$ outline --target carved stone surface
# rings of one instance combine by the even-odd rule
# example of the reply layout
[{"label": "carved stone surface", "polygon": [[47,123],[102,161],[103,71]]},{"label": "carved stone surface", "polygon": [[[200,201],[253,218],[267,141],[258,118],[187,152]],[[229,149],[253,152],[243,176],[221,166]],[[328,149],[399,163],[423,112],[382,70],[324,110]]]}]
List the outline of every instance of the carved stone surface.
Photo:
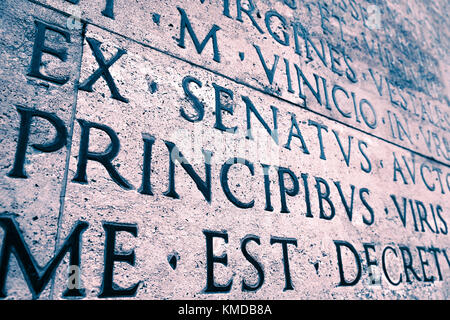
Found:
[{"label": "carved stone surface", "polygon": [[173,299],[449,299],[449,232],[450,153],[448,4],[444,1],[399,1],[395,3],[344,0],[338,1],[213,0],[165,1],[7,0],[0,2],[0,69],[2,73],[0,123],[0,296],[9,299],[114,298]]}]

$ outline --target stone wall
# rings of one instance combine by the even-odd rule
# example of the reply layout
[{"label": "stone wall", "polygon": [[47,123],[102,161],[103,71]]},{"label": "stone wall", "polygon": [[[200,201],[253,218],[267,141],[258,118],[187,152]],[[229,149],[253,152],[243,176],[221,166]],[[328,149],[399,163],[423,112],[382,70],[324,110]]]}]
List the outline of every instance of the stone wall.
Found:
[{"label": "stone wall", "polygon": [[446,1],[278,0],[135,0],[1,0],[0,5],[0,186],[0,297],[10,299],[136,298],[148,299],[448,299],[450,295],[449,251],[450,137],[449,89],[449,5]]}]

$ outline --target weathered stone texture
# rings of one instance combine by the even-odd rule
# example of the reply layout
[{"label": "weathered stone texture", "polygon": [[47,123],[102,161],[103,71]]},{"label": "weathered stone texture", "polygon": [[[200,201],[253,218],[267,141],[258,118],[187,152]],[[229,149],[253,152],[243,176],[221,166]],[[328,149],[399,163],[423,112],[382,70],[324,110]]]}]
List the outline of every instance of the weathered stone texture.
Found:
[{"label": "weathered stone texture", "polygon": [[[136,235],[125,231],[116,233],[115,254],[135,253],[135,263],[114,262],[113,283],[123,289],[140,283],[131,297],[144,299],[449,299],[449,249],[450,135],[448,57],[448,5],[444,1],[426,2],[336,1],[315,2],[281,1],[229,1],[229,13],[223,1],[114,1],[113,14],[105,8],[105,1],[81,1],[75,5],[63,0],[21,1],[6,0],[0,3],[0,66],[2,82],[0,90],[0,195],[1,217],[13,216],[40,267],[48,263],[80,220],[90,224],[81,237],[81,283],[87,299],[97,298],[104,289],[106,223],[136,228]],[[40,152],[30,145],[52,141],[56,131],[47,120],[33,117],[25,164],[27,179],[8,176],[15,159],[21,120],[17,105],[55,114],[63,121],[68,133],[67,144],[55,152]],[[40,71],[55,77],[69,77],[63,85],[28,75],[37,31],[35,20],[59,27],[70,34],[70,44],[59,34],[50,32],[45,41],[51,47],[68,50],[66,62],[44,52]],[[337,240],[352,244],[360,256],[361,278],[355,285],[341,286]],[[214,263],[214,282],[223,285],[233,278],[231,290],[216,294],[207,291],[207,253],[205,232],[209,230],[228,235],[228,244],[221,237],[213,240],[215,257],[227,254],[228,264]],[[8,298],[31,298],[30,289],[16,258],[11,259],[5,289]],[[92,156],[111,153],[115,133],[121,148],[108,160],[113,166],[107,170],[101,161],[87,160],[86,181],[80,178],[84,131],[89,123],[102,126],[90,128],[88,151]],[[60,299],[67,288],[69,259],[67,254],[39,297]],[[254,265],[243,255],[241,245],[248,235],[257,235],[261,243],[248,242],[247,251],[263,266],[265,282],[256,292],[242,290],[243,282],[254,286],[260,279]],[[169,146],[174,143],[198,178],[197,184],[173,154],[176,196],[170,194]],[[185,14],[200,43],[217,24],[217,51],[213,46],[213,35],[200,54],[187,27],[182,46],[180,22]],[[151,143],[151,193],[143,191],[145,143]],[[342,247],[342,260],[347,280],[358,275],[354,254]],[[270,242],[278,237],[297,240],[287,246],[292,290],[286,288],[286,267],[281,244]],[[295,39],[292,23],[302,23],[318,52],[308,44],[312,59],[308,58],[300,26]],[[381,11],[380,25],[374,26],[367,9],[372,4]],[[225,163],[235,157],[248,160],[231,166],[227,183],[223,181]],[[407,268],[408,254],[402,247],[410,248],[413,269],[421,281]],[[241,2],[245,9],[256,5],[250,16],[236,9]],[[221,113],[223,126],[237,130],[218,130],[217,114]],[[103,74],[89,82],[104,62],[108,65]],[[205,182],[209,166],[211,178],[210,200]],[[241,206],[228,196],[225,183]],[[369,268],[368,255],[379,265]],[[309,83],[302,81],[297,69],[302,71]],[[217,110],[220,103],[231,111]],[[0,228],[0,239],[5,239],[5,230]],[[205,109],[199,121],[199,105]],[[271,204],[266,198],[269,183]],[[401,275],[401,285],[392,285]],[[212,160],[204,165],[209,151]],[[324,62],[320,58],[323,40]],[[392,249],[383,258],[386,246]],[[319,96],[314,96],[317,80]],[[440,248],[434,256],[430,248]],[[435,281],[424,281],[427,274]]]}]

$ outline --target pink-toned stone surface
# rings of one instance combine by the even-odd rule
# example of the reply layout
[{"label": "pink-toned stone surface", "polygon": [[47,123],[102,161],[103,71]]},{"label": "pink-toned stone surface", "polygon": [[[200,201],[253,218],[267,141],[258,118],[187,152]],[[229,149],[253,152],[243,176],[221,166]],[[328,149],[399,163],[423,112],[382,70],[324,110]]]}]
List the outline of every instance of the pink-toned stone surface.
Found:
[{"label": "pink-toned stone surface", "polygon": [[[421,2],[392,4],[380,3],[381,29],[371,30],[352,17],[353,5],[362,13],[354,0],[345,11],[326,0],[329,10],[328,33],[324,34],[317,5],[313,2],[298,3],[295,11],[281,1],[256,1],[255,19],[265,33],[259,33],[244,13],[241,22],[236,20],[236,1],[230,1],[230,18],[223,15],[223,1],[115,1],[114,19],[103,16],[104,1],[81,1],[76,7],[63,0],[22,1],[9,0],[1,4],[2,55],[0,68],[4,82],[1,95],[1,210],[14,215],[37,262],[44,267],[79,220],[89,222],[89,228],[82,235],[81,283],[89,299],[97,298],[101,290],[104,269],[105,237],[104,222],[125,223],[137,226],[137,237],[124,232],[117,234],[116,252],[135,252],[135,265],[115,262],[113,282],[123,288],[141,282],[134,298],[141,299],[415,299],[448,299],[450,295],[448,251],[449,174],[448,51],[448,7],[443,0],[428,6]],[[6,177],[14,158],[20,120],[13,104],[20,104],[55,113],[64,120],[69,131],[68,146],[54,153],[28,152],[26,168],[30,177],[25,180]],[[26,75],[33,45],[33,20],[37,18],[63,27],[76,8],[80,8],[84,30],[74,28],[67,61],[57,66],[48,65],[48,71],[71,75],[69,83],[48,89]],[[307,63],[304,44],[300,36],[302,55],[297,55],[290,27],[290,46],[278,44],[268,32],[263,20],[268,10],[275,10],[289,21],[300,21],[309,31],[318,47],[320,39],[344,48],[358,79],[356,84],[332,72],[328,50],[326,67],[313,52],[314,61]],[[87,161],[87,185],[73,182],[79,159],[81,129],[77,119],[103,124],[114,130],[120,141],[120,152],[112,162],[115,168],[134,188],[127,191],[114,182],[99,162]],[[180,198],[174,199],[163,194],[168,189],[169,157],[164,141],[174,142],[201,178],[205,177],[202,149],[211,151],[211,203],[207,202],[193,181],[177,161],[175,171],[176,190]],[[100,41],[103,54],[108,61],[121,48],[127,51],[109,70],[121,95],[129,99],[128,103],[113,99],[104,78],[99,78],[91,92],[74,89],[74,83],[84,81],[99,67],[88,44],[88,37]],[[228,293],[206,293],[206,245],[203,230],[226,231],[229,239],[227,245],[220,239],[214,240],[214,255],[228,254],[228,265],[214,264],[215,283],[224,284],[233,277],[233,286]],[[376,56],[371,57],[363,45],[361,32],[375,40],[394,57],[416,72],[424,67],[420,77],[429,83],[431,95],[421,92],[396,69],[384,66]],[[355,286],[341,287],[334,239],[350,242],[361,256],[362,278]],[[377,127],[372,129],[353,113],[351,98],[341,108],[352,111],[350,118],[342,116],[333,103],[331,89],[337,83],[358,99],[368,99],[377,112]],[[214,61],[211,41],[199,55],[186,30],[185,49],[177,45],[180,31],[180,14],[176,6],[184,9],[200,42],[214,24],[219,25],[218,38],[220,62]],[[407,246],[411,249],[415,273],[424,278],[417,246],[441,248],[438,258],[441,280],[433,254],[426,252],[426,274],[436,277],[434,282],[417,281],[409,272],[412,282],[407,284],[399,246]],[[319,104],[305,85],[307,109],[299,97],[294,62],[314,85],[314,73],[326,79],[330,110]],[[254,164],[254,175],[243,165],[234,165],[230,171],[229,182],[232,193],[243,202],[254,200],[254,207],[247,209],[238,208],[225,197],[220,178],[222,165],[231,157],[245,158]],[[233,115],[223,112],[223,125],[238,128],[235,134],[215,129],[215,96],[213,83],[233,91]],[[278,108],[279,145],[275,143],[254,115],[250,119],[255,140],[246,139],[247,118],[244,97],[248,97],[271,129],[274,124],[271,106]],[[280,192],[276,166],[288,168],[298,177],[299,191],[296,196],[286,196],[289,213],[281,213]],[[265,282],[257,292],[242,291],[242,281],[253,284],[258,281],[257,271],[244,257],[240,248],[242,239],[250,234],[260,237],[260,245],[251,242],[247,249],[264,268]],[[30,298],[29,289],[16,260],[12,257],[6,284],[8,298]],[[144,134],[154,135],[151,177],[153,195],[143,195],[138,190],[142,183]],[[416,231],[408,201],[406,227],[402,223],[391,195],[402,205],[403,198],[424,202],[431,228],[425,225],[423,231],[415,207]],[[196,123],[187,122],[180,114],[180,108],[192,115],[196,109],[183,90],[182,81],[187,75],[198,79],[203,85],[190,84],[189,88],[204,105],[204,120]],[[336,214],[332,220],[321,219],[315,176],[327,180]],[[67,286],[67,255],[40,297],[59,299]],[[297,239],[297,246],[288,245],[289,261],[293,290],[284,290],[285,278],[280,244],[270,245],[271,236]],[[109,142],[108,136],[92,128],[89,151],[103,152]],[[285,146],[289,137],[292,113],[296,118],[309,153],[302,152],[299,138],[293,137],[289,151]],[[382,251],[388,246],[394,247],[398,256],[387,254],[387,271],[396,280],[401,273],[403,281],[399,286],[390,285],[382,268]],[[278,54],[279,59],[273,83],[269,82],[254,45],[260,46],[269,69]],[[266,202],[262,164],[270,165],[272,211],[265,210]],[[408,98],[407,110],[392,104],[385,79],[380,94],[377,88],[380,75],[389,77],[394,101]],[[355,186],[353,215],[350,221],[335,182],[339,182],[347,203],[351,198],[351,185]],[[363,243],[372,243],[376,250],[370,254],[380,263],[377,268],[368,269]],[[346,278],[354,277],[354,257],[345,250],[343,257]],[[307,174],[312,217],[307,217],[306,193],[301,174]],[[310,121],[327,126],[322,133],[324,152],[322,156],[317,130]],[[398,40],[422,53],[417,57],[403,53]],[[288,91],[284,58],[289,60],[293,92]],[[49,128],[37,125],[32,138],[47,137]],[[392,131],[390,123],[398,118],[407,132]],[[345,18],[342,41],[338,22],[330,12]],[[176,254],[177,268],[171,269],[167,258]],[[371,216],[367,206],[373,209],[373,223],[365,223]],[[359,190],[368,188],[363,203]],[[325,215],[330,213],[330,206],[324,201]],[[361,1],[360,6],[366,9],[371,3]],[[424,115],[419,96],[427,106]],[[292,182],[286,177],[286,188],[292,188]],[[320,78],[322,101],[326,98]],[[350,158],[345,161],[350,140]],[[372,79],[369,68],[375,73],[376,83]],[[246,55],[241,62],[239,51]]]},{"label": "pink-toned stone surface", "polygon": [[[29,245],[36,260],[40,265],[45,265],[53,255],[61,203],[60,197],[64,183],[64,173],[69,149],[65,147],[53,153],[42,153],[28,146],[26,154],[25,168],[28,178],[24,179],[11,178],[6,175],[12,170],[18,139],[18,132],[20,117],[15,106],[23,106],[55,114],[63,120],[68,129],[72,126],[76,92],[73,87],[79,75],[81,56],[81,30],[70,31],[71,43],[68,47],[68,57],[66,62],[44,55],[42,72],[53,76],[68,75],[69,81],[61,86],[28,76],[35,35],[35,17],[52,24],[64,26],[67,18],[53,11],[27,1],[6,1],[0,4],[1,45],[0,66],[1,83],[0,88],[0,102],[1,106],[0,123],[0,186],[0,213],[14,216],[22,231],[24,238]],[[31,298],[16,261],[12,258],[6,289],[11,297],[20,298]],[[46,120],[34,118],[31,125],[30,144],[41,143],[51,140],[55,133],[53,128]],[[61,39],[57,35],[49,33],[46,43],[50,46],[60,46]],[[48,287],[41,297],[47,297],[50,291]],[[5,233],[0,230],[2,240]]]}]

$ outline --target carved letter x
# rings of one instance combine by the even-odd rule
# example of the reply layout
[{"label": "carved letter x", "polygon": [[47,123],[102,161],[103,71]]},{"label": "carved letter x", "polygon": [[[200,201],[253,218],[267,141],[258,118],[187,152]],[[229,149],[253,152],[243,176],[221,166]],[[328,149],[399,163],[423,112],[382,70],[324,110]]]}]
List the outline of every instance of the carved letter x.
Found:
[{"label": "carved letter x", "polygon": [[126,50],[119,48],[117,54],[113,58],[106,62],[100,48],[101,42],[91,38],[87,38],[88,43],[99,66],[99,68],[87,79],[79,86],[80,90],[91,92],[93,91],[92,87],[97,80],[102,76],[105,80],[111,92],[113,98],[120,101],[127,103],[129,100],[120,94],[108,69],[124,54],[126,53]]}]

